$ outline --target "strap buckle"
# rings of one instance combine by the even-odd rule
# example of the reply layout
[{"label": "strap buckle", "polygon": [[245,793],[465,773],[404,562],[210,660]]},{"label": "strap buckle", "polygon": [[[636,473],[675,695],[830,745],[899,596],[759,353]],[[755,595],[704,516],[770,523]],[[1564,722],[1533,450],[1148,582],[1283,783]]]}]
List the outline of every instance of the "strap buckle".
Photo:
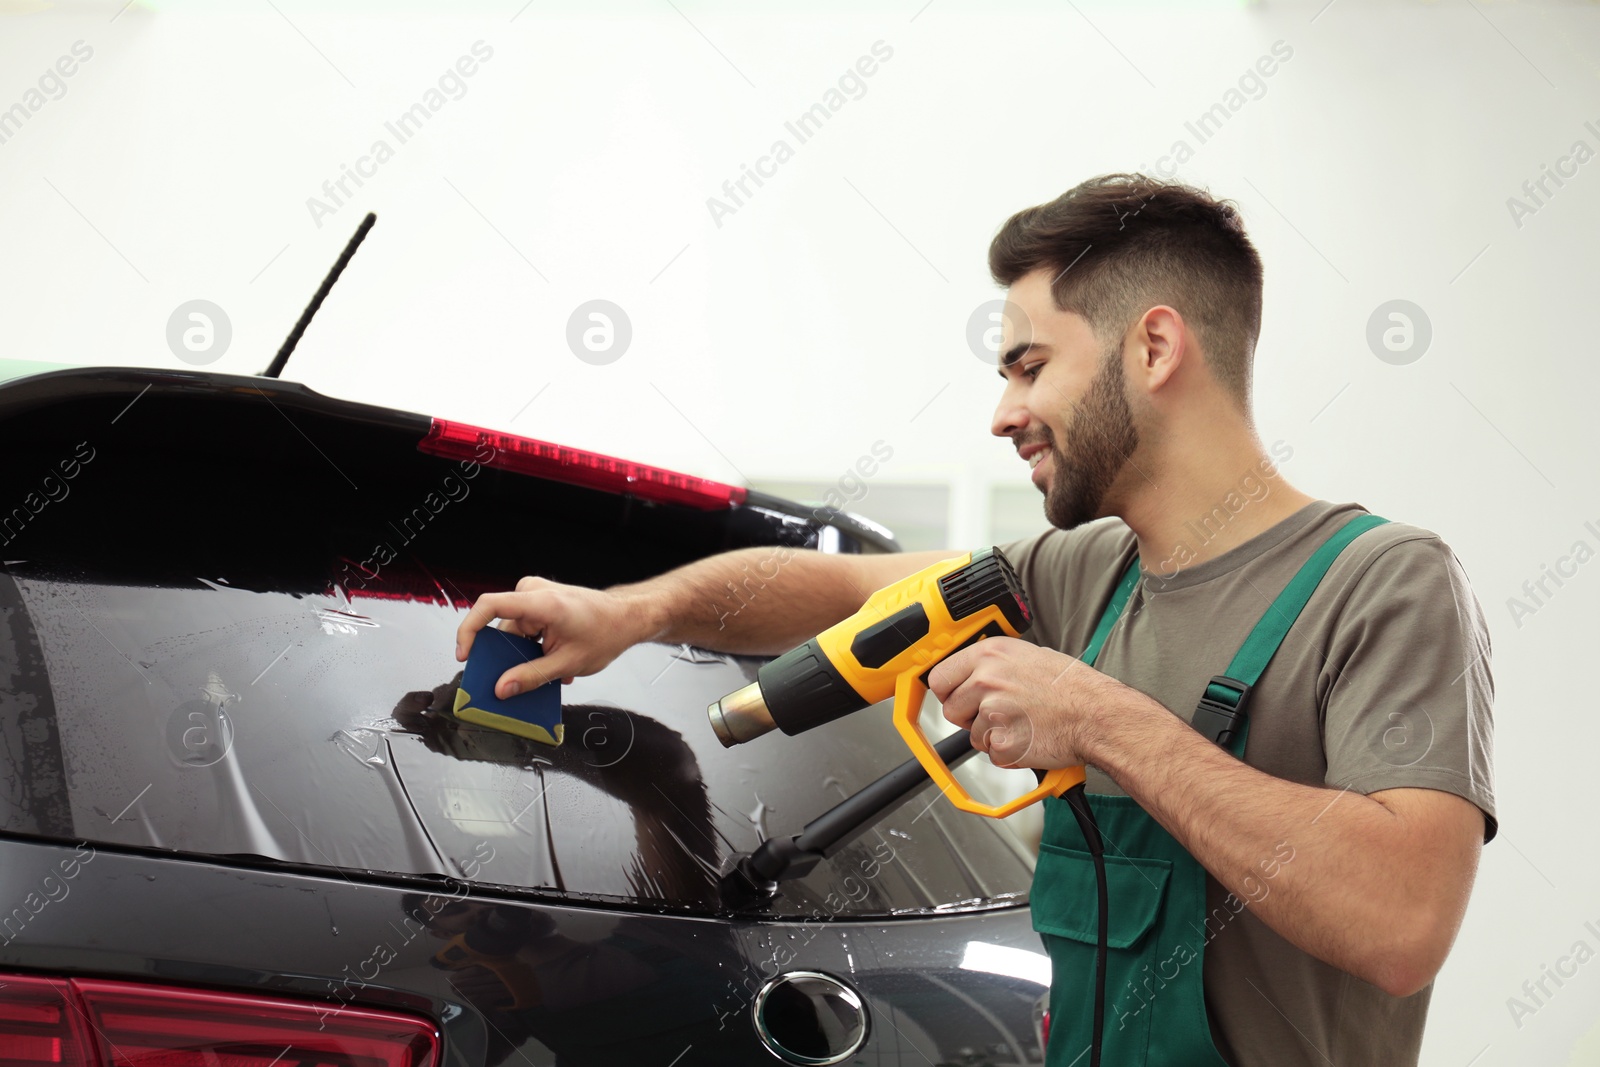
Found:
[{"label": "strap buckle", "polygon": [[1245,728],[1248,716],[1245,707],[1252,685],[1227,676],[1220,675],[1213,677],[1207,685],[1191,720],[1191,725],[1204,736],[1226,749],[1231,749]]}]

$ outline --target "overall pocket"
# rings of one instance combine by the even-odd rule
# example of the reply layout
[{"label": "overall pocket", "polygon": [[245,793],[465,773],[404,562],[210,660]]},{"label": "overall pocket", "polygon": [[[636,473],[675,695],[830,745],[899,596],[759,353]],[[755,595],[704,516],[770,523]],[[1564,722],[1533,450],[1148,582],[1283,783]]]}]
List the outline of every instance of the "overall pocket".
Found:
[{"label": "overall pocket", "polygon": [[[1046,1061],[1052,1067],[1070,1065],[1092,1041],[1097,935],[1097,887],[1093,858],[1087,853],[1045,843],[1041,845],[1031,899],[1032,925],[1041,936],[1052,962],[1051,1021]],[[1162,911],[1173,866],[1170,861],[1107,855],[1105,859],[1109,901],[1104,1056],[1106,1063],[1145,1063],[1153,1012],[1145,1008],[1156,987],[1150,976],[1159,953],[1156,938],[1149,935]]]}]

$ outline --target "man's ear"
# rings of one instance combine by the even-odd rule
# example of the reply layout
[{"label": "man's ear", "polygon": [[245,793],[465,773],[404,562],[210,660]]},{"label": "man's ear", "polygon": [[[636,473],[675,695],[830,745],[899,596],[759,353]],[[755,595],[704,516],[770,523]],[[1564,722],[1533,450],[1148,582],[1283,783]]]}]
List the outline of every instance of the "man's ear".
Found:
[{"label": "man's ear", "polygon": [[1173,308],[1167,305],[1157,305],[1148,309],[1135,324],[1132,338],[1136,354],[1134,373],[1142,378],[1140,385],[1146,393],[1154,393],[1169,381],[1187,355],[1187,330],[1182,316]]}]

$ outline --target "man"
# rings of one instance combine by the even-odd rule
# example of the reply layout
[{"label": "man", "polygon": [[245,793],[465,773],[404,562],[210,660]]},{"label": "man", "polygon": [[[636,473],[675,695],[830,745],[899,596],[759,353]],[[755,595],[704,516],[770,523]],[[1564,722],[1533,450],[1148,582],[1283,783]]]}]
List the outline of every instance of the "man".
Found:
[{"label": "man", "polygon": [[[1306,495],[1284,481],[1255,434],[1250,407],[1251,366],[1261,318],[1262,266],[1233,208],[1195,189],[1138,175],[1109,175],[1010,218],[990,246],[990,272],[1008,290],[994,434],[1011,439],[1045,497],[1048,531],[1000,547],[1020,573],[1036,619],[1025,640],[992,637],[946,659],[929,676],[946,715],[998,764],[1041,769],[1088,764],[1088,791],[1106,840],[1110,930],[1103,1024],[1107,1064],[1415,1064],[1432,983],[1460,927],[1482,844],[1494,835],[1488,634],[1481,610],[1451,549],[1430,531]],[[523,634],[544,633],[545,658],[507,673],[499,691],[597,671],[635,640],[681,641],[733,652],[780,654],[859,608],[870,592],[959,551],[847,557],[801,552],[723,629],[735,578],[769,549],[721,554],[645,582],[596,592],[525,577],[514,592],[483,597],[460,627],[458,658],[477,629],[498,617]],[[1090,1043],[1097,918],[1085,840],[1060,800],[1049,800],[1032,908],[1053,962],[1051,1065],[1073,1063]]]}]

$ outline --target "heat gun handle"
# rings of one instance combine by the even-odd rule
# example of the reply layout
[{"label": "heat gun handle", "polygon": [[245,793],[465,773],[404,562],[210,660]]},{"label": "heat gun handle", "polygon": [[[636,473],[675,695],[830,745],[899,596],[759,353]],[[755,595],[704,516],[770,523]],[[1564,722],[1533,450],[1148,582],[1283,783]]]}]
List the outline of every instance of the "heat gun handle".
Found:
[{"label": "heat gun handle", "polygon": [[1048,796],[1058,796],[1085,780],[1085,769],[1081,766],[1050,770],[1036,788],[1008,802],[998,805],[983,804],[973,799],[955,779],[951,771],[922,731],[919,723],[922,704],[928,690],[915,671],[907,671],[898,678],[894,699],[893,721],[900,735],[929,776],[953,804],[961,810],[994,818],[1006,817]]}]

